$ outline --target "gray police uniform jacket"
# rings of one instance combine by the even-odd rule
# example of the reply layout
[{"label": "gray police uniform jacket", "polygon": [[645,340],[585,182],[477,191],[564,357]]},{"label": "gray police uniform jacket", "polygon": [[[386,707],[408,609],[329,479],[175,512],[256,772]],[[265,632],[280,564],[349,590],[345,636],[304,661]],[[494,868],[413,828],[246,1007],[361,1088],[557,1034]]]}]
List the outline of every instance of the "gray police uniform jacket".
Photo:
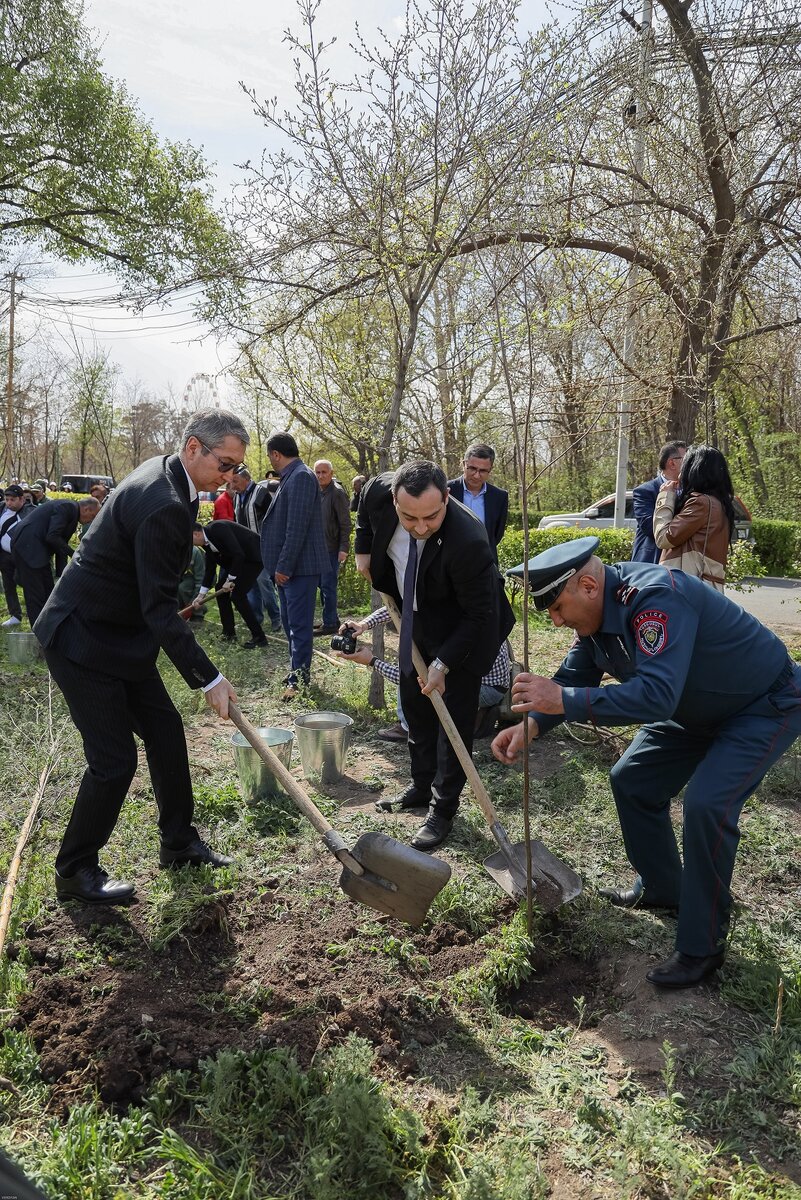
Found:
[{"label": "gray police uniform jacket", "polygon": [[[590,637],[578,637],[553,679],[563,688],[564,716],[531,712],[542,734],[565,720],[606,726],[674,721],[681,726],[710,732],[734,714],[750,710],[779,718],[790,710],[801,708],[801,696],[786,686],[794,671],[783,642],[738,605],[696,578],[660,565],[628,562],[606,567],[603,618],[599,631]],[[605,672],[619,681],[620,686],[599,687]]]}]

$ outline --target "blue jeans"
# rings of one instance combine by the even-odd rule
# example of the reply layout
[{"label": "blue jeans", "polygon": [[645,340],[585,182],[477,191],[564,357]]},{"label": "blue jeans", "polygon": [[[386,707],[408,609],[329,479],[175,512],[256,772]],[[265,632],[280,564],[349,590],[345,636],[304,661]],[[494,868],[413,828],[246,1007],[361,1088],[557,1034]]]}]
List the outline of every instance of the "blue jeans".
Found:
[{"label": "blue jeans", "polygon": [[292,577],[287,583],[277,587],[282,624],[289,643],[290,655],[290,680],[308,682],[312,655],[314,615],[317,589],[319,585],[319,575],[300,575]]},{"label": "blue jeans", "polygon": [[340,567],[337,550],[328,551],[329,563],[329,569],[320,576],[320,589],[322,601],[322,622],[324,626],[338,628],[340,623],[337,608],[337,598],[338,576]]},{"label": "blue jeans", "polygon": [[274,584],[269,574],[265,568],[260,574],[254,586],[248,593],[247,598],[258,622],[262,623],[265,609],[274,629],[281,621],[281,614]]}]

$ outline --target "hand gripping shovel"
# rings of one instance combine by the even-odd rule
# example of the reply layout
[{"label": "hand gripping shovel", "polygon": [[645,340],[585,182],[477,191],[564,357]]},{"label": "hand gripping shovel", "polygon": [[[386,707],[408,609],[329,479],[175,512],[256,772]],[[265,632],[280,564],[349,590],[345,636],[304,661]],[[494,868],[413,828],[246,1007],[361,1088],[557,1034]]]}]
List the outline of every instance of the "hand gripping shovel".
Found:
[{"label": "hand gripping shovel", "polygon": [[[196,605],[191,604],[178,611],[178,616],[187,621],[189,621],[194,611],[196,611]],[[205,605],[211,600],[222,594],[223,589],[217,589],[206,593],[202,599],[201,603]]]},{"label": "hand gripping shovel", "polygon": [[343,866],[339,887],[351,898],[378,911],[397,917],[413,926],[421,926],[431,902],[449,880],[451,873],[448,863],[414,849],[378,832],[362,833],[351,850],[260,736],[257,730],[234,704],[229,704],[229,715],[234,723],[266,764],[296,805],[322,837],[323,842]]},{"label": "hand gripping shovel", "polygon": [[[429,694],[443,728],[458,758],[492,835],[499,847],[499,852],[484,860],[484,867],[503,890],[516,899],[523,899],[527,896],[528,858],[530,853],[532,883],[538,891],[541,906],[549,911],[577,897],[582,891],[582,879],[565,863],[557,858],[538,840],[530,840],[527,847],[525,842],[512,844],[505,829],[499,821],[497,813],[441,695],[435,691]],[[427,677],[427,666],[413,641],[412,656],[415,669],[423,679]],[[399,633],[400,614],[392,597],[382,593],[382,598]]]}]

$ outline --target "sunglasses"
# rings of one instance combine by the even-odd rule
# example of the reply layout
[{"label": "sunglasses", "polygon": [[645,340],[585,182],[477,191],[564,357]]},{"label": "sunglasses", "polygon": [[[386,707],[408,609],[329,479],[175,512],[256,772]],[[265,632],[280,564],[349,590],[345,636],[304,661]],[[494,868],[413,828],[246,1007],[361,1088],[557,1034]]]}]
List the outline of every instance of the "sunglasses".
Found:
[{"label": "sunglasses", "polygon": [[219,472],[222,474],[237,470],[243,464],[239,462],[232,462],[221,458],[215,454],[213,450],[198,439],[198,441],[204,453],[210,455],[216,460]]}]

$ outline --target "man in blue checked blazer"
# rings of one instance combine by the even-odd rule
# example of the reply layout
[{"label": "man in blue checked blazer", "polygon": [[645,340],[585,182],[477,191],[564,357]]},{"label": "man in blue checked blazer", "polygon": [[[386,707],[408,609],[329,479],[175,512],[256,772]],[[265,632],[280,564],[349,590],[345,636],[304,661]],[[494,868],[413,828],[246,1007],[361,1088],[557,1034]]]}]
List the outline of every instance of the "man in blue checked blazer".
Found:
[{"label": "man in blue checked blazer", "polygon": [[261,546],[264,565],[276,583],[283,627],[289,643],[290,669],[285,679],[284,699],[293,699],[300,685],[309,681],[312,652],[315,602],[321,574],[330,568],[324,533],[321,492],[315,473],[301,461],[295,437],[285,431],[272,433],[267,443],[268,453],[273,469],[279,473],[279,488],[262,524]]}]

